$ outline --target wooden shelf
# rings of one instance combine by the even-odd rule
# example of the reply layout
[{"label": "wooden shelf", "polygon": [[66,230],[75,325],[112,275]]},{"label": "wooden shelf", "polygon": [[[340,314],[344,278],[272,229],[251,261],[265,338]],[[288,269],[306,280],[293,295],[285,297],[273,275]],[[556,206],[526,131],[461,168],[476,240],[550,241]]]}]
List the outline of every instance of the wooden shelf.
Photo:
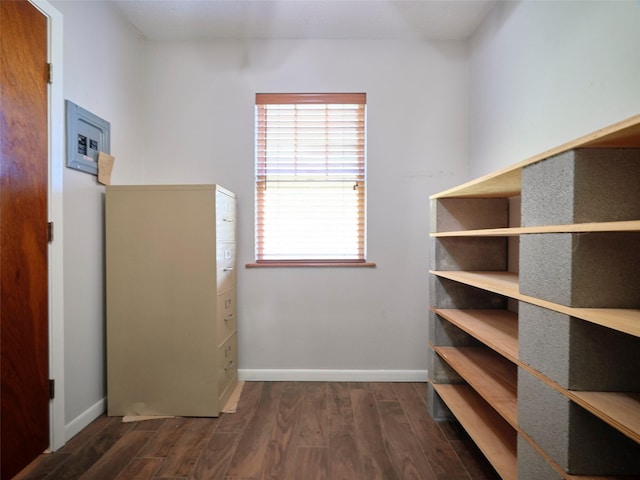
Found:
[{"label": "wooden shelf", "polygon": [[[585,392],[566,390],[542,374],[519,360],[518,355],[517,324],[517,314],[507,310],[482,310],[440,309],[432,308],[433,311],[471,335],[510,361],[523,368],[536,377],[630,438],[640,443],[640,393],[618,392]],[[434,346],[434,349],[468,382],[486,399],[493,403],[475,387],[475,380],[469,379],[463,367],[457,367],[453,362],[459,362],[459,358],[451,350],[463,350],[459,348]],[[474,359],[478,364],[483,360]],[[473,358],[468,354],[466,358]]]},{"label": "wooden shelf", "polygon": [[452,385],[432,384],[434,389],[487,458],[500,476],[504,479],[516,479],[517,475],[516,451],[517,445],[517,435],[515,430],[468,385]]},{"label": "wooden shelf", "polygon": [[520,295],[518,274],[504,271],[435,271],[431,270],[430,273],[438,276],[495,293],[518,299]]},{"label": "wooden shelf", "polygon": [[442,271],[432,271],[432,274],[468,285],[529,303],[575,317],[596,324],[638,337],[640,337],[640,309],[614,309],[592,308],[581,308],[569,307],[521,294],[519,293],[518,275],[514,273],[501,271],[497,272]]},{"label": "wooden shelf", "polygon": [[[607,476],[573,475],[567,473],[558,465],[523,432],[518,428],[512,428],[498,413],[494,408],[481,398],[471,385],[451,385],[433,384],[433,387],[500,475],[504,478],[516,478],[511,476],[512,467],[510,462],[516,462],[515,455],[515,435],[516,431],[538,451],[562,478],[569,480],[638,480],[639,476]],[[601,392],[571,392],[576,397],[586,397],[590,406],[587,409],[593,412],[596,404],[617,418],[616,422],[622,422],[617,428],[624,433],[630,434],[631,438],[638,442],[638,420],[640,416],[640,394]],[[636,425],[636,432],[625,432],[621,425]],[[599,418],[603,417],[600,413]]]},{"label": "wooden shelf", "polygon": [[518,323],[517,314],[508,310],[488,310],[444,309],[432,308],[433,312],[439,315],[480,341],[514,363],[519,362],[518,347]]},{"label": "wooden shelf", "polygon": [[517,366],[489,349],[478,347],[443,347],[433,346],[434,350],[489,404],[515,429],[517,428]]},{"label": "wooden shelf", "polygon": [[527,159],[501,170],[431,196],[430,199],[445,198],[499,198],[519,195],[521,190],[521,172],[523,167],[575,148],[630,147],[636,148],[640,146],[640,114],[627,119]]},{"label": "wooden shelf", "polygon": [[[571,475],[566,473],[545,454],[517,425],[517,409],[515,367],[511,370],[508,363],[485,349],[476,347],[441,347],[433,346],[434,350],[470,384],[466,385],[433,385],[435,389],[456,417],[477,443],[477,436],[484,438],[495,434],[494,429],[502,430],[505,426],[495,420],[497,414],[534,446],[540,455],[544,457],[558,473],[568,480],[636,479],[640,477],[598,476]],[[535,374],[545,382],[636,442],[640,442],[640,394],[620,392],[581,392],[569,391],[548,380],[538,372],[526,367],[528,371]],[[490,429],[489,433],[482,431],[474,435],[469,429],[479,428],[470,418],[471,428],[460,417],[460,410],[456,411],[441,392],[445,387],[455,387],[460,390],[469,390],[457,393],[462,396],[479,397],[473,400],[465,397],[469,408],[477,409],[479,404],[483,410],[478,414],[482,423],[489,423],[487,418],[491,418],[493,423],[483,426]],[[463,402],[459,399],[454,399],[454,405]],[[491,455],[480,448],[486,456]],[[463,410],[464,404],[457,407]],[[485,413],[484,409],[494,411]],[[497,466],[489,459],[497,470]]]},{"label": "wooden shelf", "polygon": [[636,442],[640,443],[640,393],[622,392],[588,392],[568,391],[567,395],[577,403],[610,425]]},{"label": "wooden shelf", "polygon": [[468,230],[444,232],[437,232],[429,233],[431,237],[439,238],[450,237],[516,236],[525,234],[546,233],[581,233],[604,232],[633,232],[640,231],[640,220],[634,220],[630,221],[604,222],[561,225],[555,225],[528,227],[517,227],[488,229]]}]

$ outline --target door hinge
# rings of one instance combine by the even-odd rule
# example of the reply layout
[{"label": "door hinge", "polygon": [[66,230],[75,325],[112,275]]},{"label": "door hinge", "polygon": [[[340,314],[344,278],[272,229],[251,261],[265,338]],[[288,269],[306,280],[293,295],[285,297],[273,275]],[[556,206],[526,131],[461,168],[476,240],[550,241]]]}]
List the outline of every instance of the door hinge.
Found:
[{"label": "door hinge", "polygon": [[48,63],[48,83],[51,84],[53,83],[53,68],[52,63]]},{"label": "door hinge", "polygon": [[55,398],[55,380],[53,379],[49,379],[48,384],[49,382],[49,399],[51,399],[51,400]]},{"label": "door hinge", "polygon": [[53,242],[54,229],[54,225],[53,222],[48,222],[48,241],[49,243]]}]

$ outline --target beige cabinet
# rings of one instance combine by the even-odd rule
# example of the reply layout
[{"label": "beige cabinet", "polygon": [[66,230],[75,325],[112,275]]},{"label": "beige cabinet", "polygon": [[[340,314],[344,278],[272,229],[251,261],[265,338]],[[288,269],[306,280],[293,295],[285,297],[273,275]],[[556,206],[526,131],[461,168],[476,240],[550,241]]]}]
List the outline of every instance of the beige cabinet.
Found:
[{"label": "beige cabinet", "polygon": [[236,237],[236,202],[234,194],[217,185],[158,185],[154,186],[106,186],[105,214],[106,219],[107,394],[109,415],[217,416],[234,388],[237,377]]}]

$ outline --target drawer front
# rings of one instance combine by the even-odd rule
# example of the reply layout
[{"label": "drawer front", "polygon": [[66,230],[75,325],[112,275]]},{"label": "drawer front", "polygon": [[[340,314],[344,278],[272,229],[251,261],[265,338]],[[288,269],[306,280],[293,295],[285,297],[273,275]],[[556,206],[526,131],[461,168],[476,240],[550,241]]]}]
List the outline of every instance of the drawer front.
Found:
[{"label": "drawer front", "polygon": [[225,390],[229,383],[235,379],[237,375],[237,334],[233,334],[218,350],[218,394],[221,395]]},{"label": "drawer front", "polygon": [[216,244],[217,270],[217,292],[221,293],[235,286],[236,282],[236,245],[233,243]]},{"label": "drawer front", "polygon": [[219,343],[227,339],[230,335],[236,331],[237,327],[237,313],[236,298],[237,300],[236,288],[233,288],[223,293],[218,295],[217,310],[217,337]]},{"label": "drawer front", "polygon": [[216,195],[216,216],[217,242],[234,242],[236,238],[236,203],[235,199],[217,190]]}]

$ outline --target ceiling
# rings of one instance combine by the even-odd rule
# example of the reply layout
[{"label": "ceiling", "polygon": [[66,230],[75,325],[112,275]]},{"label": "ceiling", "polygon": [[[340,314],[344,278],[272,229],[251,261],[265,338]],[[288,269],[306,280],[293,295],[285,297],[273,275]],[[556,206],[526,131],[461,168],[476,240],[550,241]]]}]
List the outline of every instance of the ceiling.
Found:
[{"label": "ceiling", "polygon": [[120,11],[147,39],[156,40],[219,39],[224,38],[287,39],[293,38],[344,39],[464,39],[473,33],[497,0],[198,0],[112,0]]}]

